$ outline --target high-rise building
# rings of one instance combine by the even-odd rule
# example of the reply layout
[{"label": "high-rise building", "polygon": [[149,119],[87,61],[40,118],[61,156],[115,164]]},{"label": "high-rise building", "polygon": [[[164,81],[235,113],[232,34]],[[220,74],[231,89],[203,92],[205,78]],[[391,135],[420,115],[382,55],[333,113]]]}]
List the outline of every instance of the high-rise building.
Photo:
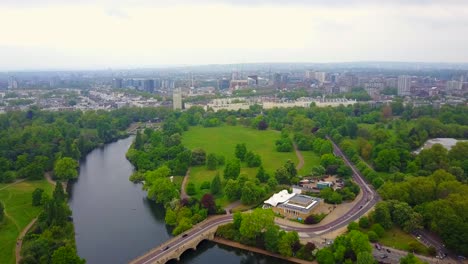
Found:
[{"label": "high-rise building", "polygon": [[315,72],[315,79],[321,83],[322,85],[325,82],[326,78],[326,73],[324,72]]},{"label": "high-rise building", "polygon": [[147,92],[152,93],[154,92],[154,80],[152,79],[147,79],[143,81],[143,90]]},{"label": "high-rise building", "polygon": [[114,78],[112,82],[112,87],[115,89],[121,89],[123,86],[123,79],[119,78]]},{"label": "high-rise building", "polygon": [[400,75],[402,76],[398,76],[398,95],[401,96],[407,96],[411,95],[411,76],[405,75]]},{"label": "high-rise building", "polygon": [[18,82],[15,76],[10,76],[8,80],[8,89],[18,89],[18,86],[19,88]]},{"label": "high-rise building", "polygon": [[181,110],[182,108],[182,93],[180,88],[177,88],[173,90],[173,109],[176,110]]},{"label": "high-rise building", "polygon": [[462,90],[463,84],[463,82],[461,81],[451,80],[446,82],[446,89],[447,91],[451,91]]}]

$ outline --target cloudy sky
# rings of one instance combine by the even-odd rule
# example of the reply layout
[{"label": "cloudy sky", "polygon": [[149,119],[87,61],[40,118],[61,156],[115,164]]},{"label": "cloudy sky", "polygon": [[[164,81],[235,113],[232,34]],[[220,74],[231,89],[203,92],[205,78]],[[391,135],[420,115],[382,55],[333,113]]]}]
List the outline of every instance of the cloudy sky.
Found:
[{"label": "cloudy sky", "polygon": [[324,62],[379,61],[462,62],[468,62],[468,0],[258,0],[4,0],[0,0],[0,70],[39,69],[66,69],[140,67],[147,67],[160,65],[267,62]]}]

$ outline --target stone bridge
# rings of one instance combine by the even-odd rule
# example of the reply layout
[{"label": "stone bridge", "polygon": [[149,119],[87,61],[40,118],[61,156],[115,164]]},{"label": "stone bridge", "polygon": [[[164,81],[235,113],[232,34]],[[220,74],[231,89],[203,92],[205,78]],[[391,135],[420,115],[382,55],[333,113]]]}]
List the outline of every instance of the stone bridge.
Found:
[{"label": "stone bridge", "polygon": [[204,240],[212,240],[218,227],[219,226],[233,221],[231,215],[224,215],[222,216],[215,216],[207,219],[196,225],[191,229],[167,241],[148,252],[142,256],[130,262],[132,264],[163,264],[171,260],[180,260],[181,255],[188,250],[196,250],[197,246]]}]

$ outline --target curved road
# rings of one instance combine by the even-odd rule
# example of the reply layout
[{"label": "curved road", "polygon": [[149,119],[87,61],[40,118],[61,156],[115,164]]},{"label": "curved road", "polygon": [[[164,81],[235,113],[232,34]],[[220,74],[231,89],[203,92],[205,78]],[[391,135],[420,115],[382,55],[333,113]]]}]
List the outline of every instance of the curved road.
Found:
[{"label": "curved road", "polygon": [[[320,233],[324,233],[333,231],[347,225],[349,223],[358,219],[367,212],[378,202],[380,198],[373,188],[368,185],[360,173],[355,167],[347,158],[340,149],[328,136],[327,139],[331,141],[333,145],[335,155],[340,156],[353,171],[353,178],[360,187],[363,193],[361,199],[345,214],[331,222],[323,226],[307,227],[303,227],[281,226],[282,229],[289,231],[295,231],[312,235],[316,235]],[[217,218],[208,219],[201,223],[201,225],[186,232],[187,236],[183,237],[181,235],[171,240],[168,244],[164,244],[164,248],[159,248],[146,254],[146,255],[131,263],[144,264],[154,263],[153,262],[174,250],[185,250],[184,243],[193,237],[199,235],[213,227],[223,224],[228,223],[232,221],[232,215],[225,215]]]}]

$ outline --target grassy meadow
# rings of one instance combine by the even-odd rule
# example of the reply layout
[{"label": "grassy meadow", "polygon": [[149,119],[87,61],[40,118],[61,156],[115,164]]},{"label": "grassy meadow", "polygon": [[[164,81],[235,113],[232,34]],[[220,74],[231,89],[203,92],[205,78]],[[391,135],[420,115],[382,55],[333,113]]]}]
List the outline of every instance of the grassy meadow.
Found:
[{"label": "grassy meadow", "polygon": [[[266,171],[271,175],[281,166],[285,164],[287,160],[291,160],[297,165],[298,159],[294,151],[285,153],[277,152],[275,146],[275,141],[280,138],[280,133],[273,130],[268,130],[262,131],[250,128],[239,126],[221,126],[212,128],[196,127],[192,127],[183,134],[183,145],[191,149],[200,148],[205,150],[207,154],[212,153],[225,156],[226,161],[235,158],[235,145],[241,143],[245,143],[248,150],[251,150],[261,156],[263,165]],[[200,198],[205,193],[210,191],[208,190],[201,191],[200,186],[203,182],[212,180],[218,171],[222,177],[223,166],[214,171],[207,170],[205,166],[191,167],[191,170],[189,182],[194,183],[197,191],[196,197]],[[299,175],[308,174],[313,166],[319,164],[319,157],[311,151],[302,152],[305,162],[304,167],[299,171]],[[255,177],[258,168],[249,168],[244,164],[242,164],[241,173],[245,173],[250,177]]]},{"label": "grassy meadow", "polygon": [[0,201],[4,203],[6,213],[4,221],[0,225],[0,263],[8,264],[15,263],[15,247],[17,238],[22,230],[39,214],[43,207],[36,207],[32,206],[32,192],[37,188],[42,188],[51,196],[54,187],[44,179],[39,181],[25,181],[12,185],[8,186],[8,184],[0,184]]}]

